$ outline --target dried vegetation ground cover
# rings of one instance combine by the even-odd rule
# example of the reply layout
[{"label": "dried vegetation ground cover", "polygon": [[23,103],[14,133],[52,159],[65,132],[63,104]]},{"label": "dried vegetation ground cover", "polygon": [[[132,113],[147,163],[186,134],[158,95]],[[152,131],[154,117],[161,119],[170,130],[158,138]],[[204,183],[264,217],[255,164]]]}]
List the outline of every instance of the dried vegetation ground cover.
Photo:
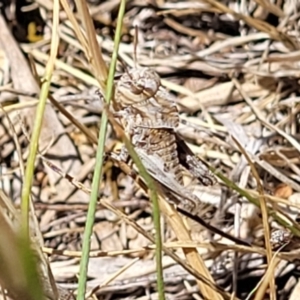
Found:
[{"label": "dried vegetation ground cover", "polygon": [[[198,186],[190,186],[203,202],[202,217],[211,224],[247,242],[248,246],[235,244],[180,216],[191,233],[191,240],[182,239],[172,222],[161,219],[164,245],[185,260],[197,248],[205,264],[200,270],[196,262],[192,267],[204,275],[209,271],[211,286],[223,291],[219,299],[268,299],[298,299],[300,290],[298,261],[300,228],[297,222],[300,196],[299,141],[299,2],[290,0],[236,1],[128,1],[124,20],[117,75],[134,66],[134,26],[138,26],[137,64],[155,69],[162,79],[162,84],[175,95],[183,122],[179,130],[194,152],[204,158],[219,172],[241,189],[237,192],[234,185],[222,181],[208,189]],[[53,2],[35,0],[29,5],[21,0],[14,12],[12,3],[3,0],[0,18],[0,105],[0,162],[1,214],[5,215],[12,202],[18,210],[20,206],[23,170],[28,156],[28,136],[31,132],[39,91],[36,78],[43,75],[49,57]],[[63,178],[39,156],[35,165],[34,181],[31,193],[33,206],[38,222],[34,226],[37,237],[40,230],[42,236],[36,242],[48,256],[52,272],[62,299],[72,299],[73,295],[69,291],[76,291],[83,235],[89,201],[89,195]],[[88,291],[94,290],[94,299],[157,299],[153,243],[117,215],[99,204],[91,242],[91,257],[88,272]],[[51,85],[51,95],[78,121],[86,126],[93,135],[97,134],[103,108],[96,92],[97,83],[65,12],[61,8],[59,29],[60,43]],[[75,178],[89,188],[95,164],[95,144],[49,101],[44,115],[39,151],[54,165]],[[147,194],[138,187],[132,178],[126,175],[108,160],[105,165],[100,198],[113,204],[149,234],[154,234],[152,212]],[[201,299],[199,290],[205,295],[202,282],[165,254],[163,258],[165,294],[168,299]],[[87,1],[105,61],[110,64],[119,0],[104,1]],[[121,144],[111,127],[108,127],[106,150],[117,151]],[[48,299],[55,299],[53,282],[47,286],[52,292],[47,293]],[[241,195],[241,191],[251,195],[257,206]],[[75,15],[80,20],[73,2],[69,1]],[[9,215],[17,213],[11,206]],[[2,235],[1,245],[7,243]],[[49,282],[49,274],[42,279]],[[269,248],[269,260],[265,257]],[[48,264],[43,259],[40,264]]]}]

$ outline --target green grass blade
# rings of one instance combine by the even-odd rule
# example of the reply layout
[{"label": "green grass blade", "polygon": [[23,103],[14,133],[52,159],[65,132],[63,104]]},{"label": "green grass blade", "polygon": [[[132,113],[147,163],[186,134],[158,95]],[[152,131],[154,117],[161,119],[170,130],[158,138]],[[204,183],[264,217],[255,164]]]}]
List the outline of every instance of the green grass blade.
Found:
[{"label": "green grass blade", "polygon": [[[7,290],[8,294],[13,299],[37,300],[41,300],[45,299],[42,286],[42,277],[38,270],[38,258],[32,249],[27,237],[24,237],[23,232],[19,230],[19,216],[14,209],[9,213],[16,212],[9,217],[5,209],[1,208],[0,213],[0,284],[2,288]],[[2,190],[0,190],[0,199],[1,205],[10,202],[5,202],[5,198],[7,198],[4,194]],[[14,218],[14,221],[13,221],[9,218]]]},{"label": "green grass blade", "polygon": [[59,16],[59,0],[55,0],[53,10],[53,30],[51,39],[51,43],[50,58],[46,66],[45,74],[42,82],[40,95],[32,134],[30,143],[29,156],[27,162],[25,174],[25,182],[23,183],[21,199],[22,225],[23,230],[25,237],[29,238],[29,205],[32,182],[33,182],[34,166],[36,155],[38,149],[38,145],[46,103],[49,90],[51,82],[51,79],[54,67],[55,59],[57,55],[59,40],[58,32]]},{"label": "green grass blade", "polygon": [[[92,183],[92,189],[87,217],[87,221],[84,233],[83,246],[82,253],[82,257],[80,265],[79,284],[77,298],[77,300],[84,300],[85,298],[87,275],[87,271],[89,258],[90,246],[90,240],[92,233],[95,215],[97,204],[100,180],[102,175],[102,170],[104,154],[104,150],[106,133],[108,120],[106,112],[103,112],[102,116],[98,142],[96,161],[95,170]],[[116,29],[114,44],[114,48],[112,56],[112,60],[110,66],[106,89],[106,93],[105,97],[108,105],[113,95],[114,76],[117,60],[119,45],[121,37],[121,33],[123,17],[125,12],[125,5],[126,1],[124,0],[120,4],[118,17],[118,21]]]}]

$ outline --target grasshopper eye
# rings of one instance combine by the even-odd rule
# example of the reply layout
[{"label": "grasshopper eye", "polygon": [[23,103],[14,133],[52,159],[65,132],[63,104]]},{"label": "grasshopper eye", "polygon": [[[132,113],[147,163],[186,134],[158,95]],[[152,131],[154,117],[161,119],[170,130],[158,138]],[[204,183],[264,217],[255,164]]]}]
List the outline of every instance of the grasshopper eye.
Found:
[{"label": "grasshopper eye", "polygon": [[140,82],[135,83],[131,82],[130,89],[131,87],[131,92],[137,95],[142,93],[144,89],[143,83],[142,85]]},{"label": "grasshopper eye", "polygon": [[135,94],[139,94],[143,93],[150,97],[154,96],[159,88],[160,84],[155,80],[147,78],[141,78],[135,82],[132,82],[131,85],[131,91]]}]

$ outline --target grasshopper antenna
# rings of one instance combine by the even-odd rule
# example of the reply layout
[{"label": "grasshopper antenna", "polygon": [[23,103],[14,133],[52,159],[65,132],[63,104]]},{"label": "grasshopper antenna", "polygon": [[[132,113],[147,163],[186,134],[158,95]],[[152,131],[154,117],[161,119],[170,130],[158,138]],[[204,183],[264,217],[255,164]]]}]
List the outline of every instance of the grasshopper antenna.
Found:
[{"label": "grasshopper antenna", "polygon": [[[137,52],[138,34],[138,27],[136,24],[134,27],[134,35],[133,39],[134,49],[133,57],[134,67],[136,70],[137,66]],[[119,59],[119,60],[125,71],[129,76],[131,79],[131,76],[129,72],[125,62],[124,61],[120,56]]]},{"label": "grasshopper antenna", "polygon": [[[134,27],[134,37],[133,41],[134,47],[133,59],[134,63],[134,67],[136,70],[137,66],[137,52],[138,36],[138,27],[136,24]],[[121,63],[126,73],[131,77],[128,71],[128,69],[126,65],[123,60],[120,60]]]},{"label": "grasshopper antenna", "polygon": [[134,44],[133,42],[134,46],[134,55],[133,53],[134,57],[133,55],[134,64],[134,68],[137,68],[137,53],[138,37],[138,27],[139,26],[135,25],[134,30],[134,42],[133,40]]}]

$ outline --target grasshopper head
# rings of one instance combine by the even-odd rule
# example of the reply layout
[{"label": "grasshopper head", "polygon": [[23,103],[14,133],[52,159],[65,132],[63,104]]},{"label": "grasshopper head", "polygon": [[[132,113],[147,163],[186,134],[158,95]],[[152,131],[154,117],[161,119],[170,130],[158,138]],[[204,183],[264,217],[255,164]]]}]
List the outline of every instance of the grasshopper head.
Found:
[{"label": "grasshopper head", "polygon": [[116,102],[123,107],[131,106],[142,105],[150,98],[154,96],[158,90],[160,86],[160,78],[158,74],[154,71],[148,68],[133,68],[128,72],[121,76],[121,77],[117,84],[116,93]]}]

